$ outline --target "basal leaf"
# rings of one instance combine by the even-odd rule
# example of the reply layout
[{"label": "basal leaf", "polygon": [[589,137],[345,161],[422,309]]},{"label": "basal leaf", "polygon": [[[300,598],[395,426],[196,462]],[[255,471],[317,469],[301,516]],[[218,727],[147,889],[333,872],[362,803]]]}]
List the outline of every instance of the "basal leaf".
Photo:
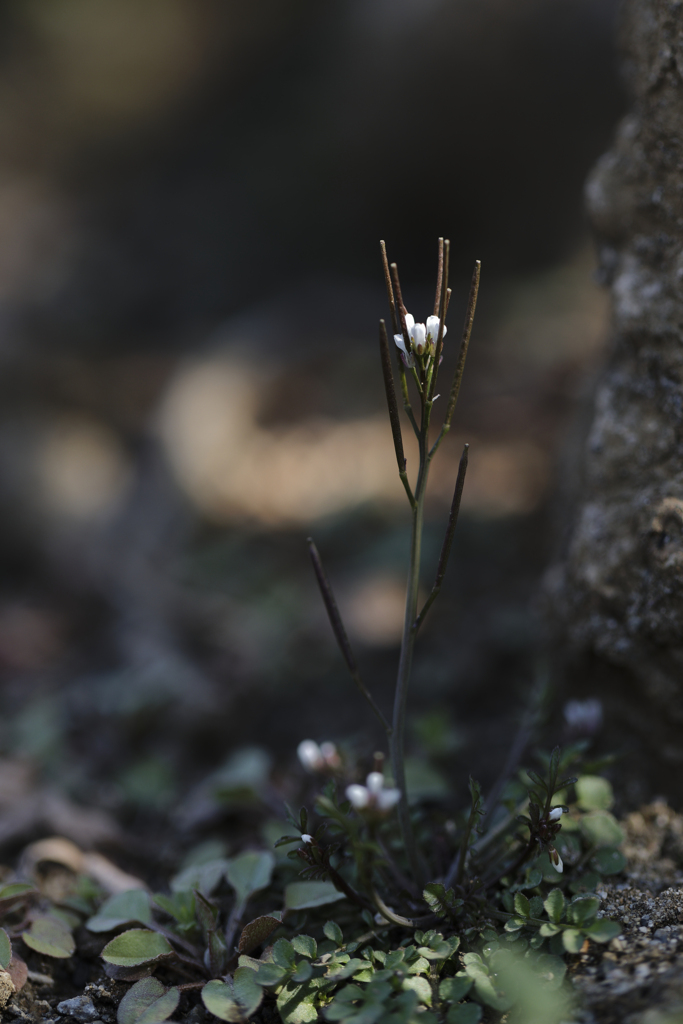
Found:
[{"label": "basal leaf", "polygon": [[131,929],[115,937],[103,949],[101,955],[106,962],[122,967],[132,967],[164,959],[173,953],[173,949],[165,937],[156,932],[144,929]]},{"label": "basal leaf", "polygon": [[[237,1003],[230,988],[226,983],[216,979],[208,982],[201,991],[202,1000],[207,1010],[219,1019],[236,1024],[242,1020],[244,1015]],[[249,967],[243,969],[249,971]]]},{"label": "basal leaf", "polygon": [[280,984],[287,975],[287,968],[281,966],[275,963],[263,963],[255,973],[255,981],[260,985],[267,987],[271,987]]},{"label": "basal leaf", "polygon": [[195,920],[195,896],[193,890],[180,890],[169,895],[161,894],[154,894],[153,899],[155,904],[180,924],[188,926],[193,925]]},{"label": "basal leaf", "polygon": [[284,1024],[307,1024],[318,1019],[318,1013],[314,1004],[317,990],[308,983],[301,985],[290,982],[282,989],[277,998],[277,1007]]},{"label": "basal leaf", "polygon": [[235,997],[247,1018],[257,1010],[263,998],[262,988],[258,985],[255,979],[255,972],[248,967],[239,967],[235,972],[233,978],[233,988]]},{"label": "basal leaf", "polygon": [[327,939],[335,943],[340,947],[343,943],[343,934],[341,928],[333,921],[327,921],[324,926],[323,930]]},{"label": "basal leaf", "polygon": [[543,904],[546,911],[551,922],[556,924],[561,921],[565,907],[565,899],[563,893],[558,887],[549,892]]},{"label": "basal leaf", "polygon": [[285,887],[285,907],[289,910],[298,910],[312,908],[339,901],[345,898],[344,894],[338,891],[330,881],[303,881],[291,883]]},{"label": "basal leaf", "polygon": [[468,975],[456,975],[455,977],[447,978],[441,981],[439,988],[439,995],[441,999],[451,1002],[458,1002],[465,997],[472,987],[473,981]]},{"label": "basal leaf", "polygon": [[581,821],[581,830],[590,844],[600,847],[615,847],[621,845],[624,839],[623,834],[614,816],[609,811],[592,811],[584,816]]},{"label": "basal leaf", "polygon": [[627,862],[625,857],[619,849],[606,847],[601,849],[597,850],[590,863],[593,868],[601,875],[609,875],[616,874],[624,870]]},{"label": "basal leaf", "polygon": [[562,934],[562,940],[564,948],[567,952],[574,953],[579,953],[585,940],[585,936],[581,931],[574,929],[565,929]]},{"label": "basal leaf", "polygon": [[72,933],[62,922],[48,916],[35,919],[28,930],[22,933],[22,937],[27,946],[41,954],[61,959],[65,959],[71,956],[75,950],[75,943]]},{"label": "basal leaf", "polygon": [[177,1007],[180,997],[180,993],[176,986],[167,990],[158,980],[152,977],[148,977],[139,981],[131,987],[121,1000],[117,1013],[118,1024],[161,1024],[171,1016]]},{"label": "basal leaf", "polygon": [[86,927],[91,931],[96,933],[110,931],[126,924],[138,923],[144,925],[149,925],[152,921],[152,914],[148,895],[144,890],[137,889],[113,895],[102,904],[97,913],[86,922]]},{"label": "basal leaf", "polygon": [[529,900],[522,892],[516,892],[514,899],[514,905],[515,911],[520,917],[527,918],[531,915]]},{"label": "basal leaf", "polygon": [[432,1002],[432,991],[428,980],[424,977],[417,975],[407,977],[402,981],[401,986],[404,991],[412,991],[416,993],[420,1002],[423,1004],[431,1006]]},{"label": "basal leaf", "polygon": [[272,915],[265,915],[255,919],[247,924],[243,929],[240,936],[238,947],[239,953],[249,953],[266,940],[278,926],[282,923],[280,918]]},{"label": "basal leaf", "polygon": [[567,918],[569,922],[581,926],[585,926],[591,923],[594,919],[600,906],[600,901],[598,897],[594,896],[580,896],[573,899],[567,910]]},{"label": "basal leaf", "polygon": [[579,776],[575,785],[578,805],[584,811],[609,810],[614,802],[612,787],[609,781],[599,776],[589,775]]},{"label": "basal leaf", "polygon": [[270,882],[275,861],[274,855],[268,851],[256,851],[244,853],[228,860],[225,875],[236,894],[238,905],[244,905],[254,893],[268,886]]},{"label": "basal leaf", "polygon": [[615,921],[607,919],[599,919],[588,928],[586,932],[590,939],[599,943],[606,943],[620,934],[622,930],[622,925]]}]

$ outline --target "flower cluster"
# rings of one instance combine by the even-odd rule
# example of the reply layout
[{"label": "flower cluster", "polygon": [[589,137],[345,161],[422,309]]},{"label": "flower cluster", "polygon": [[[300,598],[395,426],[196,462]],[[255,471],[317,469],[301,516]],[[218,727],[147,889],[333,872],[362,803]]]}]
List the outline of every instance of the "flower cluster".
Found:
[{"label": "flower cluster", "polygon": [[[410,345],[407,347],[403,334],[394,334],[394,342],[401,352],[401,357],[404,363],[408,367],[414,366],[414,354],[421,356],[426,354],[434,355],[440,327],[440,318],[434,315],[429,316],[425,323],[416,323],[412,314],[405,312],[405,321]],[[443,337],[448,331],[444,324],[443,331]]]},{"label": "flower cluster", "polygon": [[347,798],[356,810],[387,812],[399,801],[401,794],[400,790],[395,788],[384,788],[385,779],[381,772],[374,771],[367,776],[366,785],[354,784],[348,786],[346,790]]},{"label": "flower cluster", "polygon": [[297,749],[297,754],[300,762],[305,769],[311,773],[328,771],[334,771],[341,766],[341,759],[334,743],[325,742],[319,745],[313,740],[308,739],[300,742]]}]

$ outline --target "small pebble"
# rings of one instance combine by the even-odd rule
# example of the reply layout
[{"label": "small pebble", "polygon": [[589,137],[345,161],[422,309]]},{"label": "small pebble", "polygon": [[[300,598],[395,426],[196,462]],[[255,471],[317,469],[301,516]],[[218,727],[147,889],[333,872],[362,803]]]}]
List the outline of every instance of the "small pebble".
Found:
[{"label": "small pebble", "polygon": [[60,1002],[57,1007],[57,1012],[63,1015],[72,1017],[82,1024],[95,1024],[99,1019],[99,1012],[95,1007],[91,999],[85,996],[77,996],[70,999]]}]

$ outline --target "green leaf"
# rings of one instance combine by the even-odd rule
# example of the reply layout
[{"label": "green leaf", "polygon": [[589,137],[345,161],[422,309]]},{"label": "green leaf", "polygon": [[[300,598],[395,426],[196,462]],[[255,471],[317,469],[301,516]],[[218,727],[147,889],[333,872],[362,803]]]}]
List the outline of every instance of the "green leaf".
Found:
[{"label": "green leaf", "polygon": [[345,898],[344,894],[338,891],[330,881],[304,881],[290,883],[285,888],[285,906],[287,910],[298,910],[312,908],[339,901]]},{"label": "green leaf", "polygon": [[591,859],[590,866],[601,875],[609,875],[616,874],[624,870],[627,862],[625,857],[621,851],[613,848],[606,847],[596,851],[595,855]]},{"label": "green leaf", "polygon": [[470,990],[474,981],[464,973],[453,977],[442,980],[439,987],[439,995],[441,999],[451,1002],[457,1002],[464,998]]},{"label": "green leaf", "polygon": [[565,929],[562,934],[562,940],[564,948],[567,952],[574,953],[579,953],[585,940],[584,934],[580,931],[575,929]]},{"label": "green leaf", "polygon": [[343,934],[341,929],[335,922],[330,920],[325,923],[323,930],[327,939],[335,943],[339,946],[343,944]]},{"label": "green leaf", "polygon": [[593,921],[600,906],[600,900],[595,896],[580,896],[575,898],[570,904],[567,911],[567,918],[570,923],[581,926],[585,926]]},{"label": "green leaf", "polygon": [[253,894],[268,886],[271,880],[275,859],[273,854],[268,851],[246,852],[227,861],[226,878],[235,891],[238,905],[244,905]]},{"label": "green leaf", "polygon": [[456,914],[463,907],[463,901],[456,898],[452,888],[447,889],[440,883],[430,883],[423,889],[423,898],[433,912],[439,916],[444,917]]},{"label": "green leaf", "polygon": [[281,983],[288,973],[288,969],[277,964],[273,963],[263,963],[255,973],[255,980],[257,984],[266,987],[270,987],[275,986]]},{"label": "green leaf", "polygon": [[26,883],[13,883],[0,888],[0,910],[4,910],[8,906],[18,901],[23,897],[36,892],[35,887]]},{"label": "green leaf", "polygon": [[[235,999],[229,986],[222,981],[214,979],[208,982],[201,991],[202,1000],[207,1010],[212,1014],[222,1020],[237,1024],[242,1020],[243,1014]],[[249,971],[249,967],[242,969]]]},{"label": "green leaf", "polygon": [[299,983],[303,983],[307,981],[311,978],[313,972],[310,962],[306,960],[301,960],[296,966],[296,968],[291,977],[294,982]]},{"label": "green leaf", "polygon": [[307,935],[297,935],[291,939],[291,945],[297,953],[310,959],[315,959],[317,955],[317,944],[315,939]]},{"label": "green leaf", "polygon": [[191,864],[183,870],[171,880],[170,886],[173,892],[190,891],[196,890],[205,896],[210,896],[226,874],[228,862],[226,858],[218,858],[202,864]]},{"label": "green leaf", "polygon": [[172,954],[173,950],[166,938],[156,932],[144,929],[131,929],[117,936],[108,943],[102,951],[101,956],[107,962],[117,966],[132,967],[164,959]]},{"label": "green leaf", "polygon": [[41,954],[62,959],[70,957],[75,952],[75,941],[69,929],[59,921],[51,917],[41,917],[34,920],[28,931],[22,933],[23,941],[33,950]]},{"label": "green leaf", "polygon": [[531,916],[529,900],[522,892],[516,892],[514,899],[514,905],[516,913],[521,917],[526,918]]},{"label": "green leaf", "polygon": [[539,934],[545,938],[554,936],[562,930],[559,925],[551,922],[540,925]]},{"label": "green leaf", "polygon": [[152,924],[152,914],[148,895],[144,890],[136,889],[117,894],[106,900],[99,909],[97,914],[90,918],[86,923],[88,930],[96,933],[109,931],[126,924],[138,923],[144,925]]},{"label": "green leaf", "polygon": [[163,894],[155,894],[152,899],[156,905],[182,925],[189,926],[194,924],[195,918],[195,896],[193,890],[175,892],[170,896]]},{"label": "green leaf", "polygon": [[478,1000],[498,1011],[504,1011],[510,1008],[511,1002],[503,992],[497,989],[493,979],[483,974],[474,978],[474,991]]},{"label": "green leaf", "polygon": [[617,922],[602,918],[596,921],[587,929],[586,933],[591,940],[600,943],[606,943],[620,934],[622,930],[622,925]]},{"label": "green leaf", "polygon": [[5,970],[7,969],[12,958],[12,949],[10,940],[8,934],[4,929],[0,928],[0,967]]},{"label": "green leaf", "polygon": [[578,805],[583,810],[588,811],[603,810],[607,811],[612,807],[614,800],[612,787],[608,780],[599,776],[589,775],[580,776],[575,785]]},{"label": "green leaf", "polygon": [[561,921],[565,907],[565,899],[562,892],[559,888],[555,888],[548,893],[543,905],[551,922],[558,924]]},{"label": "green leaf", "polygon": [[290,982],[282,989],[277,998],[277,1007],[284,1024],[307,1024],[318,1019],[318,1013],[315,1007],[314,1002],[318,991],[308,984],[300,985]]},{"label": "green leaf", "polygon": [[412,991],[416,993],[420,1002],[427,1005],[431,1006],[432,1002],[432,990],[429,981],[424,977],[415,975],[407,977],[402,981],[401,986],[404,991]]},{"label": "green leaf", "polygon": [[255,919],[247,924],[243,929],[240,936],[238,947],[238,953],[249,953],[268,938],[277,927],[282,923],[280,918],[273,915],[265,915]]},{"label": "green leaf", "polygon": [[614,816],[607,811],[594,811],[585,815],[581,821],[581,830],[590,844],[599,847],[613,847],[621,845],[624,839],[623,834]]},{"label": "green leaf", "polygon": [[233,988],[235,997],[247,1018],[257,1010],[263,998],[263,993],[262,989],[255,980],[255,972],[247,967],[239,967],[235,972],[233,978]]},{"label": "green leaf", "polygon": [[451,1006],[447,1015],[447,1024],[478,1024],[482,1016],[482,1009],[480,1005],[476,1003],[470,1002]]},{"label": "green leaf", "polygon": [[121,1000],[117,1013],[118,1024],[161,1024],[166,1021],[177,1008],[180,998],[180,993],[176,986],[167,990],[156,978],[148,977],[139,981],[128,990]]},{"label": "green leaf", "polygon": [[273,947],[272,953],[274,962],[286,969],[292,968],[296,962],[296,954],[292,944],[289,940],[281,938],[276,941]]}]

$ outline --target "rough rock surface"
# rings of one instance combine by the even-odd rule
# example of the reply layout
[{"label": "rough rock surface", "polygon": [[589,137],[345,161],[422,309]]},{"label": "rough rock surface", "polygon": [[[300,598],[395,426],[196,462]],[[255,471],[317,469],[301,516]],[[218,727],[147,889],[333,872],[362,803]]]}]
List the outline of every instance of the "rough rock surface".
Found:
[{"label": "rough rock surface", "polygon": [[582,495],[575,514],[562,573],[555,576],[555,597],[575,649],[627,668],[637,678],[642,708],[662,717],[663,709],[672,731],[668,738],[658,738],[659,752],[677,762],[683,757],[679,738],[683,715],[683,502],[683,5],[680,0],[625,0],[622,23],[622,48],[625,74],[634,100],[630,111],[619,126],[613,148],[601,158],[587,184],[588,209],[597,236],[602,280],[611,287],[613,302],[613,340],[609,360],[595,396],[594,412],[583,459]]}]

